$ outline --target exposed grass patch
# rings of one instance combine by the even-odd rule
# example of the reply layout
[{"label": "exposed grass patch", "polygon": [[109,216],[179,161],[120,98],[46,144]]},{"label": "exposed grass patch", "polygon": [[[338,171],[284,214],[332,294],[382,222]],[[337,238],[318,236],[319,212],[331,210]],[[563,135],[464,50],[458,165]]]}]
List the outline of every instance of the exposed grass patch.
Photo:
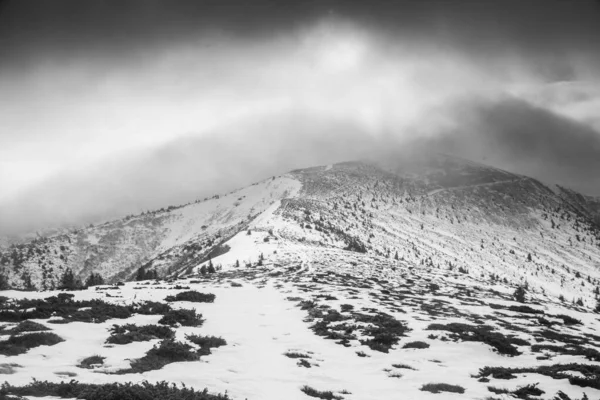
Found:
[{"label": "exposed grass patch", "polygon": [[213,294],[207,293],[203,293],[196,291],[192,290],[178,293],[174,296],[167,296],[164,301],[170,302],[179,301],[198,302],[213,303],[216,296]]},{"label": "exposed grass patch", "polygon": [[308,395],[308,396],[322,399],[327,400],[340,400],[344,397],[337,395],[336,396],[333,392],[329,391],[320,391],[306,385],[301,388],[301,391]]},{"label": "exposed grass patch", "polygon": [[204,322],[201,314],[196,314],[196,311],[193,309],[176,309],[174,310],[170,310],[157,322],[160,324],[172,326],[179,324],[183,326],[192,326],[196,327],[201,326]]},{"label": "exposed grass patch", "polygon": [[94,365],[103,365],[104,363],[104,359],[107,357],[103,357],[98,355],[92,355],[94,356],[87,357],[80,361],[81,362],[77,365],[79,368],[90,369],[94,368]]},{"label": "exposed grass patch", "polygon": [[86,400],[108,400],[129,399],[133,400],[148,399],[179,400],[231,400],[226,394],[211,394],[205,389],[201,391],[185,387],[179,388],[175,384],[165,381],[151,384],[146,381],[138,384],[129,383],[91,384],[86,384],[73,381],[56,383],[44,381],[35,381],[25,386],[13,386],[7,383],[0,390],[0,398],[10,395],[39,397],[52,396],[63,398],[74,398]]},{"label": "exposed grass patch", "polygon": [[12,335],[6,340],[0,342],[0,354],[8,356],[12,356],[22,354],[28,351],[29,349],[45,345],[51,346],[64,341],[65,340],[53,333],[49,332],[36,332],[32,333],[28,333],[23,335]]},{"label": "exposed grass patch", "polygon": [[114,325],[110,330],[110,335],[106,342],[106,343],[117,344],[127,344],[136,341],[148,341],[152,339],[170,339],[175,336],[175,332],[170,328],[166,326],[156,325],[148,325],[138,326],[134,324],[128,324],[124,325]]},{"label": "exposed grass patch", "polygon": [[461,394],[465,392],[464,388],[458,385],[454,385],[443,383],[429,383],[424,385],[419,389],[422,391],[426,391],[437,394],[444,392],[457,393]]}]

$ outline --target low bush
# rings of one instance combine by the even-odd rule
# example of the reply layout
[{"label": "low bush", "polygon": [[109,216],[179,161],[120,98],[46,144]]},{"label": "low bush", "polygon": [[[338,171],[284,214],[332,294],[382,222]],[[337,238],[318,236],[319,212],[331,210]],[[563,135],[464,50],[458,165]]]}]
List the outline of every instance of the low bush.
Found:
[{"label": "low bush", "polygon": [[21,368],[22,366],[18,364],[14,363],[0,363],[0,374],[12,374],[16,372],[16,368]]},{"label": "low bush", "polygon": [[227,394],[210,394],[207,389],[200,391],[185,387],[179,388],[174,383],[166,382],[149,383],[145,381],[137,384],[130,383],[86,384],[75,381],[57,383],[45,381],[35,381],[25,386],[15,386],[5,383],[0,389],[0,398],[5,398],[10,395],[39,397],[52,396],[63,398],[74,398],[86,400],[119,400],[123,399],[136,400],[152,399],[171,400],[230,400]]},{"label": "low bush", "polygon": [[297,365],[300,367],[310,368],[312,367],[310,363],[306,359],[302,358],[297,362]]},{"label": "low bush", "polygon": [[422,391],[426,391],[437,394],[444,392],[457,393],[461,394],[465,392],[464,388],[458,385],[454,385],[443,383],[429,383],[424,385],[419,389]]},{"label": "low bush", "polygon": [[26,332],[47,331],[51,329],[39,323],[32,321],[26,320],[21,322],[16,326],[12,329],[7,332],[9,332],[13,334],[18,333]]},{"label": "low bush", "polygon": [[163,315],[169,312],[171,309],[170,305],[162,302],[146,301],[146,302],[139,304],[134,305],[134,312],[138,314],[147,315]]},{"label": "low bush", "polygon": [[192,349],[190,345],[170,339],[167,339],[162,341],[147,352],[145,356],[141,358],[133,360],[130,364],[130,368],[118,371],[117,374],[140,373],[160,369],[168,364],[176,362],[195,361],[199,359],[200,355]]},{"label": "low bush", "polygon": [[401,363],[399,364],[392,364],[392,367],[400,369],[405,369],[416,370],[416,369],[406,364],[401,364]]},{"label": "low bush", "polygon": [[564,324],[569,326],[570,325],[581,325],[582,323],[581,321],[568,315],[561,314],[556,316],[556,318],[558,318],[562,319]]},{"label": "low bush", "polygon": [[530,384],[525,386],[517,388],[517,389],[511,392],[514,397],[527,400],[532,398],[529,396],[540,396],[545,393],[545,392],[537,387],[538,384]]},{"label": "low bush", "polygon": [[8,356],[18,355],[26,352],[30,349],[44,345],[52,346],[65,340],[53,333],[49,332],[35,332],[33,333],[29,333],[22,335],[12,335],[6,340],[0,342],[0,354]]},{"label": "low bush", "polygon": [[337,395],[336,396],[333,392],[329,391],[320,391],[306,385],[301,388],[301,391],[308,395],[308,396],[322,399],[327,400],[340,400],[344,397]]},{"label": "low bush", "polygon": [[[583,387],[590,387],[596,389],[600,389],[600,381],[597,376],[600,376],[600,366],[596,365],[578,364],[574,363],[562,364],[546,365],[535,367],[507,368],[505,367],[485,367],[480,369],[479,373],[476,378],[491,376],[496,379],[512,379],[517,377],[513,374],[530,373],[535,373],[550,377],[554,379],[568,379],[571,385],[575,385]],[[572,372],[578,372],[583,376],[574,376]]]},{"label": "low bush", "polygon": [[80,368],[90,369],[94,368],[94,365],[100,365],[104,364],[104,359],[107,357],[103,357],[98,355],[94,355],[94,356],[87,357],[80,361],[80,362],[77,366]]},{"label": "low bush", "polygon": [[196,327],[201,326],[204,322],[201,314],[196,314],[196,311],[193,309],[172,309],[167,312],[158,322],[160,324],[172,326],[179,324],[183,326],[191,326]]},{"label": "low bush", "polygon": [[408,349],[412,348],[417,349],[423,349],[428,348],[431,346],[427,343],[422,341],[415,341],[411,342],[404,344],[403,348]]},{"label": "low bush", "polygon": [[174,296],[167,296],[164,301],[171,302],[177,301],[200,302],[213,303],[216,297],[214,294],[197,292],[198,291],[189,290],[191,291],[187,291],[178,293]]},{"label": "low bush", "polygon": [[110,330],[110,335],[106,342],[113,344],[127,344],[136,341],[148,341],[152,339],[169,339],[174,338],[175,332],[170,328],[166,326],[156,325],[150,325],[138,326],[134,324],[127,324],[125,325],[114,325]]},{"label": "low bush", "polygon": [[211,336],[191,335],[186,335],[186,339],[195,344],[200,346],[200,355],[206,355],[211,354],[210,349],[213,348],[217,348],[221,346],[227,345],[226,341],[220,337]]},{"label": "low bush", "polygon": [[295,359],[300,358],[311,358],[309,355],[301,353],[295,352],[287,352],[283,354],[286,356],[286,357]]},{"label": "low bush", "polygon": [[450,338],[457,340],[482,342],[494,348],[498,353],[510,356],[515,356],[521,354],[514,345],[522,343],[521,339],[507,337],[500,333],[493,330],[493,327],[485,325],[471,325],[460,323],[441,324],[437,323],[428,325],[427,330],[441,330],[451,332]]}]

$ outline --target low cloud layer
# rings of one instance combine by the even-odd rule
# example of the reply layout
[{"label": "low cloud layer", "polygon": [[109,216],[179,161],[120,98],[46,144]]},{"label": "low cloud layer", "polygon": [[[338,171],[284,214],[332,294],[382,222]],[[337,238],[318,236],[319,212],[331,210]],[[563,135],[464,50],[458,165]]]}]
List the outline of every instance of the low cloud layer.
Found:
[{"label": "low cloud layer", "polygon": [[[188,201],[238,187],[291,169],[358,158],[376,157],[383,149],[403,151],[414,143],[571,187],[586,193],[600,195],[600,133],[599,51],[591,44],[599,29],[592,22],[600,16],[599,3],[582,1],[580,6],[565,9],[564,2],[512,2],[512,13],[497,9],[495,21],[490,10],[465,2],[449,8],[448,3],[431,0],[392,6],[386,1],[372,8],[334,2],[302,2],[289,9],[264,0],[251,8],[225,6],[226,2],[122,2],[116,16],[106,1],[82,8],[81,2],[43,2],[39,8],[30,2],[0,2],[0,32],[6,46],[0,46],[0,132],[0,234],[19,233],[62,224],[82,224]],[[544,17],[528,21],[544,8]],[[561,21],[564,30],[556,30],[552,24]]]}]

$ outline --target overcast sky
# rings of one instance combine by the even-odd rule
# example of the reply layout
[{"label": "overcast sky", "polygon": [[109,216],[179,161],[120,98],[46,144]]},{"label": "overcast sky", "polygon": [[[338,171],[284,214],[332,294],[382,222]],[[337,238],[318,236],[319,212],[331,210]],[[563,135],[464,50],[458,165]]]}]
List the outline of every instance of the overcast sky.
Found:
[{"label": "overcast sky", "polygon": [[51,225],[86,223],[189,201],[240,186],[294,168],[371,156],[382,148],[401,147],[415,141],[431,143],[431,147],[574,188],[586,194],[600,194],[600,2],[549,0],[505,1],[477,0],[349,1],[213,0],[182,1],[0,0],[0,234],[25,232]]}]

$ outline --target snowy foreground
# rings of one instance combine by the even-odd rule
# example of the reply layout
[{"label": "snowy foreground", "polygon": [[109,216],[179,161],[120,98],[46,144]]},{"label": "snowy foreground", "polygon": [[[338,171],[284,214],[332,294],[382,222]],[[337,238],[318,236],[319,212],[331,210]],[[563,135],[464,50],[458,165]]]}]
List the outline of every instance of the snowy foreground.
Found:
[{"label": "snowy foreground", "polygon": [[[535,383],[544,394],[520,398],[553,399],[562,390],[565,399],[600,398],[600,377],[565,368],[559,377],[533,372],[514,372],[514,379],[499,379],[478,374],[483,367],[537,367],[574,363],[600,367],[598,353],[562,354],[561,349],[600,348],[598,314],[580,312],[548,301],[541,304],[528,296],[526,307],[518,310],[512,306],[525,306],[512,300],[512,293],[508,287],[481,287],[467,276],[439,270],[422,271],[401,266],[392,274],[382,271],[373,258],[371,267],[359,264],[352,252],[338,252],[339,265],[333,268],[300,260],[285,267],[266,263],[264,267],[244,268],[164,282],[130,282],[118,287],[99,287],[73,292],[75,300],[101,299],[114,304],[140,303],[146,300],[161,302],[168,296],[191,290],[216,295],[214,302],[202,303],[179,301],[169,303],[174,308],[195,309],[205,320],[201,327],[175,326],[175,340],[186,342],[186,333],[222,337],[227,343],[196,361],[176,362],[149,372],[113,374],[129,367],[131,360],[140,358],[161,340],[135,341],[128,344],[106,344],[110,327],[132,323],[138,325],[157,324],[162,315],[134,315],[125,319],[110,319],[101,323],[86,322],[50,323],[56,318],[31,320],[49,328],[64,340],[56,345],[35,347],[20,355],[0,356],[0,378],[14,386],[26,385],[34,379],[51,381],[72,380],[89,383],[168,381],[218,393],[227,393],[232,399],[311,399],[301,389],[306,385],[319,391],[329,391],[343,399],[492,399],[513,398],[512,394],[492,393],[488,387],[510,391]],[[506,340],[521,339],[504,347],[456,336],[451,331],[430,329],[432,324],[464,323],[473,326],[488,326]],[[366,328],[377,326],[377,320],[366,319],[381,312],[407,327],[389,349],[374,349],[364,340],[375,339],[375,332]],[[46,298],[62,292],[28,292],[8,291],[1,294],[11,299]],[[462,388],[461,392],[432,393],[421,389],[427,383],[444,383]],[[105,357],[102,364],[86,369],[77,366],[83,359],[93,355]],[[584,385],[570,383],[569,376],[588,377]],[[415,348],[402,348],[411,342],[425,342]],[[4,333],[17,324],[4,322]]]}]

